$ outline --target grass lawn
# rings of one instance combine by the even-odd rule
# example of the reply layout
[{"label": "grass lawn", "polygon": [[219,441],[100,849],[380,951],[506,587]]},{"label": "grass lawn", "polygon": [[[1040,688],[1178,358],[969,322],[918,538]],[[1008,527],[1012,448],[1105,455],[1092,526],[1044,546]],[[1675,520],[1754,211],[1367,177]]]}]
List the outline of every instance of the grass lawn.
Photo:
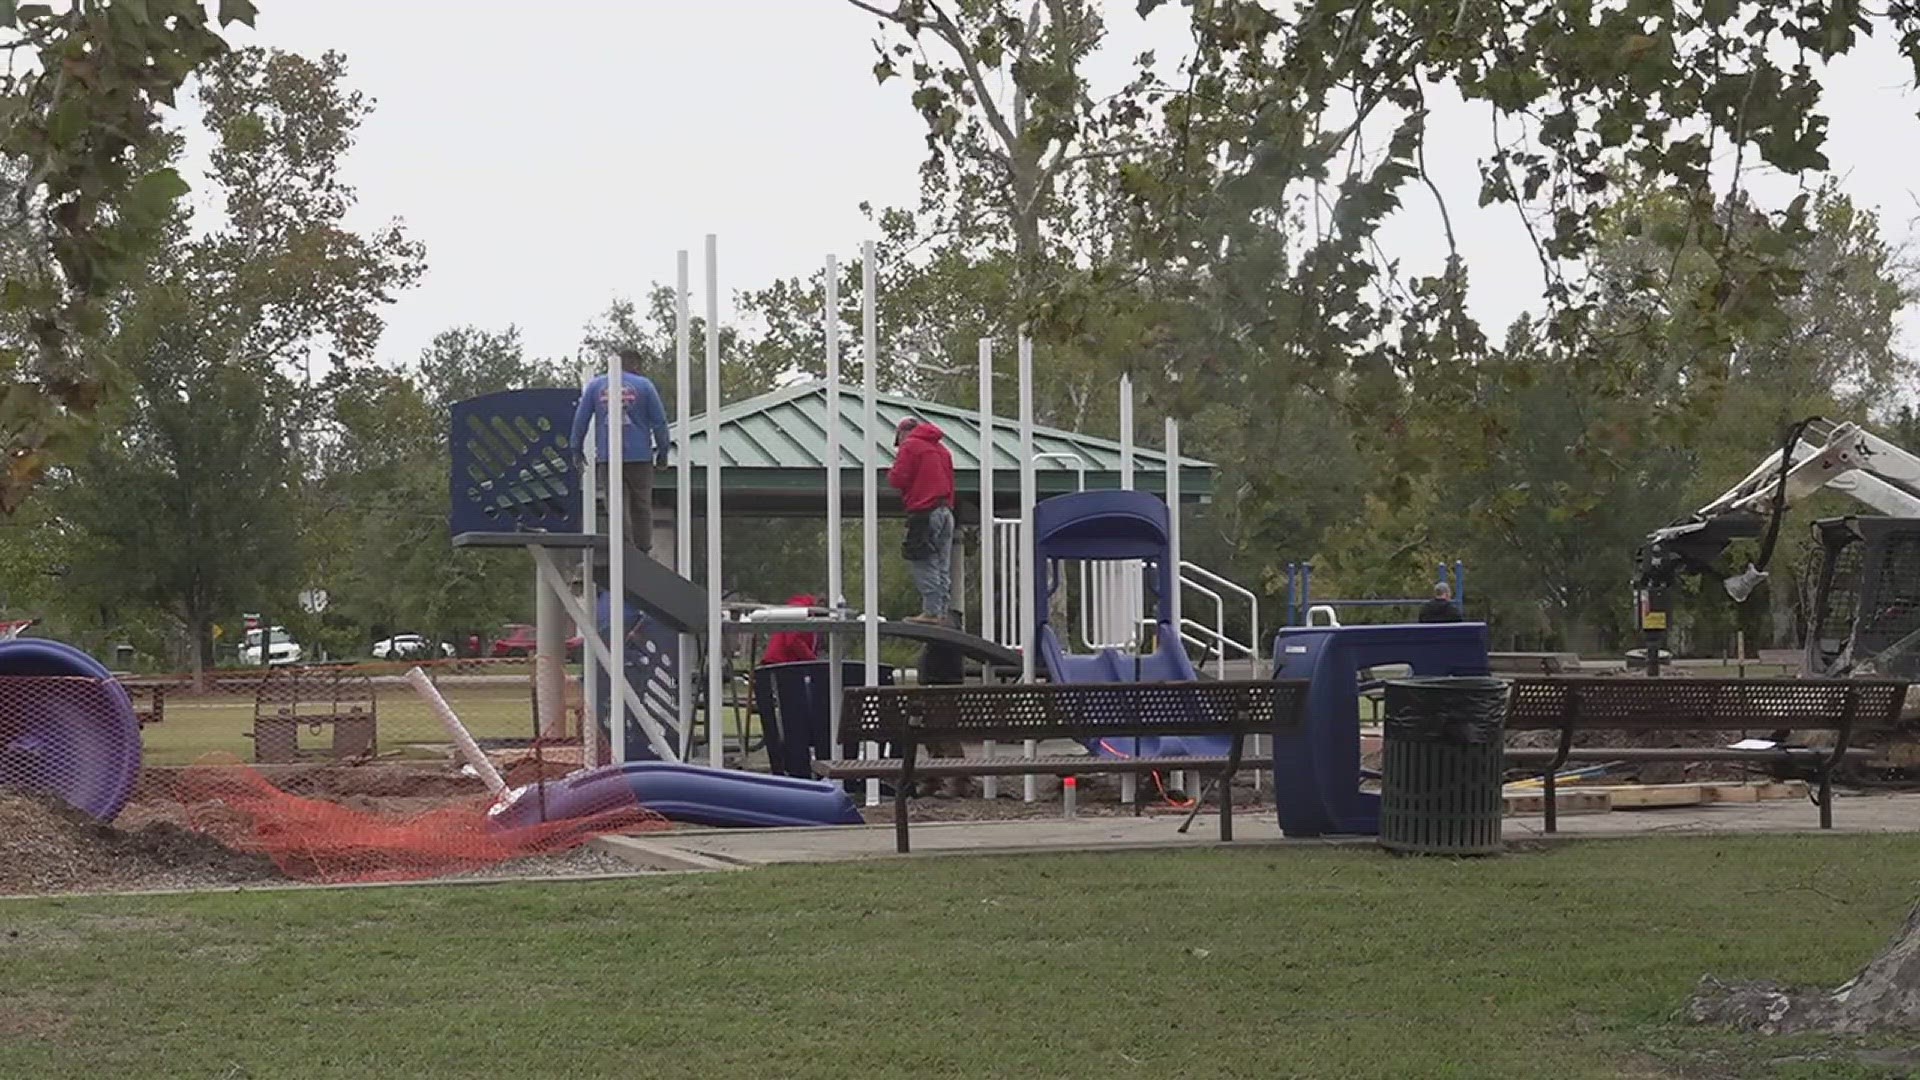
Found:
[{"label": "grass lawn", "polygon": [[[169,696],[163,721],[142,730],[144,760],[149,764],[166,765],[190,764],[210,752],[223,751],[251,761],[252,751],[251,731],[254,703],[251,694],[219,694],[200,697]],[[525,683],[447,687],[441,693],[476,737],[528,737],[532,734],[530,689]],[[378,735],[382,750],[396,749],[410,743],[447,743],[446,734],[418,696],[408,686],[378,686],[377,691]],[[324,729],[317,735],[302,732],[303,745],[324,746],[331,740],[330,730]]]},{"label": "grass lawn", "polygon": [[1806,1060],[1834,1046],[1749,1040],[1683,1025],[1674,1014],[1702,973],[1828,984],[1847,977],[1885,940],[1915,896],[1920,837],[1804,837],[1589,842],[1480,862],[1396,860],[1369,850],[1267,849],[903,861],[614,882],[18,902],[0,905],[0,1074],[9,1077],[935,1076],[1244,1077],[1794,1077],[1875,1075],[1845,1058]]},{"label": "grass lawn", "polygon": [[[199,697],[168,696],[163,722],[146,727],[142,733],[144,762],[154,765],[189,765],[211,752],[229,752],[244,761],[252,759],[251,729],[254,705],[252,695],[218,694]],[[441,686],[442,694],[473,735],[479,738],[527,738],[533,734],[531,692],[528,683]],[[447,744],[447,734],[416,693],[406,686],[377,686],[378,739],[383,752],[403,748],[409,744]],[[330,744],[331,732],[327,728],[316,734],[301,730],[302,746],[323,747]],[[737,721],[733,709],[726,711],[725,730],[733,735]],[[758,721],[748,718],[749,737],[757,737]]]}]

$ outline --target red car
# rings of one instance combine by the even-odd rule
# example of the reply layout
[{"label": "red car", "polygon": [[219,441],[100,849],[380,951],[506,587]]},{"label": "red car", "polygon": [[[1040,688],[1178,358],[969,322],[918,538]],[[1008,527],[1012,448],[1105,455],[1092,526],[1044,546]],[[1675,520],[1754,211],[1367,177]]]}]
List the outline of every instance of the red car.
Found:
[{"label": "red car", "polygon": [[[528,624],[508,624],[502,628],[502,634],[494,639],[489,650],[489,655],[496,658],[520,658],[533,656],[536,648],[535,628]],[[584,640],[582,636],[576,635],[566,641],[567,656],[571,659],[577,659],[582,652]]]}]

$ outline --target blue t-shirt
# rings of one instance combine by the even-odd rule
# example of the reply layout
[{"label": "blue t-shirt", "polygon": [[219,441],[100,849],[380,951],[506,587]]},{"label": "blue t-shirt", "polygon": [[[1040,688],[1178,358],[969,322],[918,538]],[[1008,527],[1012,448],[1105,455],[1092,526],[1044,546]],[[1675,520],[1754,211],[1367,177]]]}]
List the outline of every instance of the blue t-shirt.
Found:
[{"label": "blue t-shirt", "polygon": [[[648,378],[629,372],[623,372],[623,458],[627,461],[652,461],[662,465],[666,463],[671,442],[670,430],[664,405],[658,391]],[[596,461],[608,460],[608,441],[606,393],[607,379],[603,374],[590,381],[581,396],[572,428],[572,445],[583,448],[590,421],[596,432]]]}]

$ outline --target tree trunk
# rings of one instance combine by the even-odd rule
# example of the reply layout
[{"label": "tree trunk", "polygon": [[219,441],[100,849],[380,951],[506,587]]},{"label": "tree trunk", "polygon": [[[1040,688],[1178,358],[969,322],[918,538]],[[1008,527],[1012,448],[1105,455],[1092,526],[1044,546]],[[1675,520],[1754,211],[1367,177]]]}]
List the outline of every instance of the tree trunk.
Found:
[{"label": "tree trunk", "polygon": [[206,671],[213,655],[210,623],[204,618],[196,617],[189,620],[190,659],[194,694],[204,694],[206,690]]},{"label": "tree trunk", "polygon": [[1833,990],[1793,990],[1769,982],[1729,985],[1707,976],[1689,1005],[1689,1014],[1697,1022],[1722,1024],[1763,1034],[1792,1034],[1806,1032],[1860,1034],[1872,1031],[1920,1028],[1920,905],[1913,907],[1893,942],[1850,981]]}]

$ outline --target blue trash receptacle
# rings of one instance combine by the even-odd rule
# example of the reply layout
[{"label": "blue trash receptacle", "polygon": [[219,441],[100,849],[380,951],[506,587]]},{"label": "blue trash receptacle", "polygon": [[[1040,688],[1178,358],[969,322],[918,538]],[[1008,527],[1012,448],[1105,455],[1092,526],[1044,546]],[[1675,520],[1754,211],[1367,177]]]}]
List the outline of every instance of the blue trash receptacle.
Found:
[{"label": "blue trash receptacle", "polygon": [[[812,779],[812,762],[839,755],[852,756],[845,745],[838,752],[831,746],[831,661],[804,661],[761,666],[754,670],[754,700],[772,770],[775,774]],[[865,661],[842,661],[843,686],[853,687],[865,684]],[[894,685],[894,670],[890,665],[879,665],[879,685]]]}]

